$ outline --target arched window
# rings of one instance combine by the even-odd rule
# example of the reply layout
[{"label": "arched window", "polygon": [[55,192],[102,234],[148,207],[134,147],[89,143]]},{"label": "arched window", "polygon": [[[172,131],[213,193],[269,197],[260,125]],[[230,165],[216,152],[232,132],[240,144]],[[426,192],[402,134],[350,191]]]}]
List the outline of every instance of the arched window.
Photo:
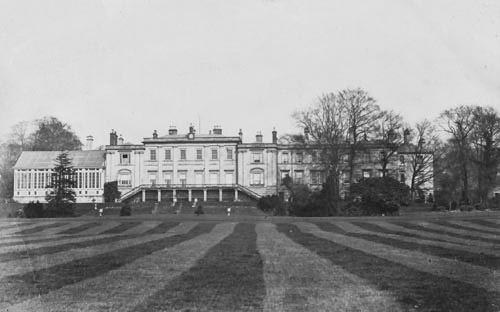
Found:
[{"label": "arched window", "polygon": [[118,186],[124,187],[131,186],[132,184],[132,178],[131,171],[129,170],[120,170],[118,173],[117,182],[118,180]]},{"label": "arched window", "polygon": [[265,170],[256,168],[257,169],[252,169],[250,172],[250,185],[255,186],[263,186],[264,184],[264,171]]}]

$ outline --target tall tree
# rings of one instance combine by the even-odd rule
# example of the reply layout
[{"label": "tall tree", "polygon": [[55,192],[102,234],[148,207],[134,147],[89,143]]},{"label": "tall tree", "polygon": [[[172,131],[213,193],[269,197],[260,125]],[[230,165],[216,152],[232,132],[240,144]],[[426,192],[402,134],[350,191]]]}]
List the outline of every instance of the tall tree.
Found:
[{"label": "tall tree", "polygon": [[416,123],[414,129],[416,134],[413,138],[411,148],[405,156],[405,160],[409,163],[408,165],[411,176],[410,185],[410,189],[411,199],[413,200],[417,191],[420,191],[425,184],[432,181],[434,177],[438,172],[438,168],[434,168],[434,161],[436,158],[440,159],[439,148],[441,142],[434,126],[431,121],[424,119],[424,120]]},{"label": "tall tree", "polygon": [[381,117],[382,113],[374,98],[373,98],[365,91],[359,88],[357,89],[348,89],[340,91],[337,96],[338,106],[342,108],[345,112],[344,114],[347,119],[349,150],[348,162],[349,166],[348,170],[349,174],[349,181],[351,185],[353,184],[356,159],[358,152],[362,147],[362,138],[373,133],[377,127],[377,121]]},{"label": "tall tree", "polygon": [[473,112],[473,123],[474,127],[471,136],[471,140],[474,152],[471,155],[473,161],[477,168],[477,185],[478,197],[481,202],[486,205],[489,192],[493,189],[496,183],[496,179],[498,168],[500,164],[500,115],[496,110],[490,107],[476,107]]},{"label": "tall tree", "polygon": [[70,126],[54,117],[46,117],[37,121],[37,129],[31,136],[32,146],[32,150],[37,151],[54,151],[77,150],[81,150],[82,144],[77,135],[73,131]]},{"label": "tall tree", "polygon": [[386,177],[388,172],[387,168],[394,155],[396,154],[398,149],[403,143],[403,117],[391,110],[389,111],[383,111],[380,113],[379,124],[376,130],[374,131],[376,140],[375,140],[381,147],[380,152],[376,157],[382,168],[382,177]]},{"label": "tall tree", "polygon": [[348,127],[349,123],[345,108],[335,93],[329,93],[322,96],[309,108],[294,113],[293,117],[300,128],[305,129],[308,134],[308,139],[310,144],[316,144],[321,150],[323,163],[327,173],[327,196],[330,204],[328,214],[338,213],[339,188],[339,177],[341,170],[341,159],[346,152],[345,148],[342,147],[347,137]]},{"label": "tall tree", "polygon": [[62,152],[55,158],[55,166],[52,171],[50,183],[46,186],[53,189],[47,194],[46,199],[48,203],[48,210],[55,216],[69,216],[73,215],[73,204],[76,200],[76,192],[72,189],[76,186],[75,175],[75,171],[72,165],[72,161],[69,157],[68,152]]},{"label": "tall tree", "polygon": [[466,204],[470,204],[470,165],[471,161],[470,150],[471,135],[474,128],[474,107],[470,106],[461,106],[444,111],[440,116],[441,126],[443,130],[451,135],[451,141],[455,146],[458,153],[458,159],[461,169],[462,191],[461,201]]}]

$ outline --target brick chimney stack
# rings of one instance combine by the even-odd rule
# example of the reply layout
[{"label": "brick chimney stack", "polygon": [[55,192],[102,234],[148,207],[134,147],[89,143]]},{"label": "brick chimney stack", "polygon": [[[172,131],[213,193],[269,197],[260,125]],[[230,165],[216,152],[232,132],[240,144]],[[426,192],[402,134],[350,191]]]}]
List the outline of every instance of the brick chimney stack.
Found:
[{"label": "brick chimney stack", "polygon": [[262,143],[263,141],[263,136],[261,132],[258,132],[256,136],[256,142],[258,143]]},{"label": "brick chimney stack", "polygon": [[86,138],[86,150],[92,150],[93,144],[93,140],[94,140],[92,135],[88,135]]},{"label": "brick chimney stack", "polygon": [[177,130],[175,126],[170,126],[168,133],[170,135],[177,135]]},{"label": "brick chimney stack", "polygon": [[114,146],[118,144],[118,137],[115,130],[113,129],[112,128],[110,135],[110,144],[108,145]]},{"label": "brick chimney stack", "polygon": [[277,132],[275,128],[273,128],[272,135],[272,142],[273,144],[277,144],[278,139],[277,138]]},{"label": "brick chimney stack", "polygon": [[222,130],[220,126],[216,125],[215,125],[213,129],[213,134],[216,135],[222,135]]}]

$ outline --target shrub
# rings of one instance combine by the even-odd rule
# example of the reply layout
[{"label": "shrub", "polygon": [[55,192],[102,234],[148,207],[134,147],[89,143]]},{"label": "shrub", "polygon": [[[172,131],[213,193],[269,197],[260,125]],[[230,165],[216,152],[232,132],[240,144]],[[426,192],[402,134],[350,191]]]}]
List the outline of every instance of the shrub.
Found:
[{"label": "shrub", "polygon": [[352,204],[359,207],[355,209],[351,207],[351,210],[357,211],[360,210],[363,215],[387,215],[396,214],[399,210],[400,205],[408,203],[409,188],[408,186],[390,177],[385,177],[381,178],[372,178],[364,179],[359,182],[352,185],[351,188]]},{"label": "shrub", "polygon": [[40,218],[44,216],[43,206],[44,205],[37,201],[36,203],[32,202],[31,202],[27,204],[23,207],[23,213],[26,218]]},{"label": "shrub", "polygon": [[281,203],[279,196],[275,195],[267,195],[269,196],[264,196],[259,199],[257,203],[257,207],[264,212],[272,212],[276,211],[280,209]]},{"label": "shrub", "polygon": [[131,207],[127,205],[126,205],[122,207],[120,211],[120,216],[131,216]]},{"label": "shrub", "polygon": [[202,205],[199,205],[195,211],[196,216],[197,215],[204,214],[204,213]]},{"label": "shrub", "polygon": [[46,207],[43,214],[44,217],[73,217],[74,215],[74,207],[73,203],[67,202],[56,203],[54,202],[49,202]]},{"label": "shrub", "polygon": [[121,193],[118,189],[118,182],[116,181],[112,181],[110,182],[106,182],[104,185],[104,193],[103,191],[104,202],[108,203],[112,203],[119,199],[121,195]]}]

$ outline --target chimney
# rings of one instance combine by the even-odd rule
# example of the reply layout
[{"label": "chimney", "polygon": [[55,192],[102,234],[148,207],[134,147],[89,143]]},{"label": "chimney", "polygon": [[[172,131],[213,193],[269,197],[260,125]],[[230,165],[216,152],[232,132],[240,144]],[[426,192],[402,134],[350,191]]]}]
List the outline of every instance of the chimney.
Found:
[{"label": "chimney", "polygon": [[261,132],[258,132],[256,136],[256,142],[258,143],[262,143],[263,141],[263,136]]},{"label": "chimney", "polygon": [[93,141],[93,137],[92,135],[88,135],[86,138],[86,150],[92,150]]},{"label": "chimney", "polygon": [[170,126],[168,133],[170,135],[177,135],[177,130],[175,126]]},{"label": "chimney", "polygon": [[213,129],[213,134],[216,135],[222,135],[222,130],[220,126],[215,125]]},{"label": "chimney", "polygon": [[307,143],[309,140],[309,135],[310,131],[308,127],[305,127],[304,130],[304,138]]},{"label": "chimney", "polygon": [[158,137],[157,130],[154,130],[153,135],[153,139],[157,139]]},{"label": "chimney", "polygon": [[404,144],[408,144],[410,132],[409,129],[405,129],[404,132]]},{"label": "chimney", "polygon": [[116,130],[115,132],[113,128],[110,134],[110,145],[113,146],[117,145],[117,137]]},{"label": "chimney", "polygon": [[[118,145],[123,145],[124,144],[124,140],[122,135],[120,135],[120,137],[118,139]],[[116,137],[116,134],[115,135]]]},{"label": "chimney", "polygon": [[192,125],[190,125],[189,128],[189,133],[193,133],[194,135],[195,131],[194,126]]},{"label": "chimney", "polygon": [[273,128],[272,135],[272,142],[273,144],[277,144],[277,130],[276,132],[275,128]]},{"label": "chimney", "polygon": [[238,134],[240,138],[241,142],[243,139],[243,134],[242,129],[239,129],[239,133]]}]

